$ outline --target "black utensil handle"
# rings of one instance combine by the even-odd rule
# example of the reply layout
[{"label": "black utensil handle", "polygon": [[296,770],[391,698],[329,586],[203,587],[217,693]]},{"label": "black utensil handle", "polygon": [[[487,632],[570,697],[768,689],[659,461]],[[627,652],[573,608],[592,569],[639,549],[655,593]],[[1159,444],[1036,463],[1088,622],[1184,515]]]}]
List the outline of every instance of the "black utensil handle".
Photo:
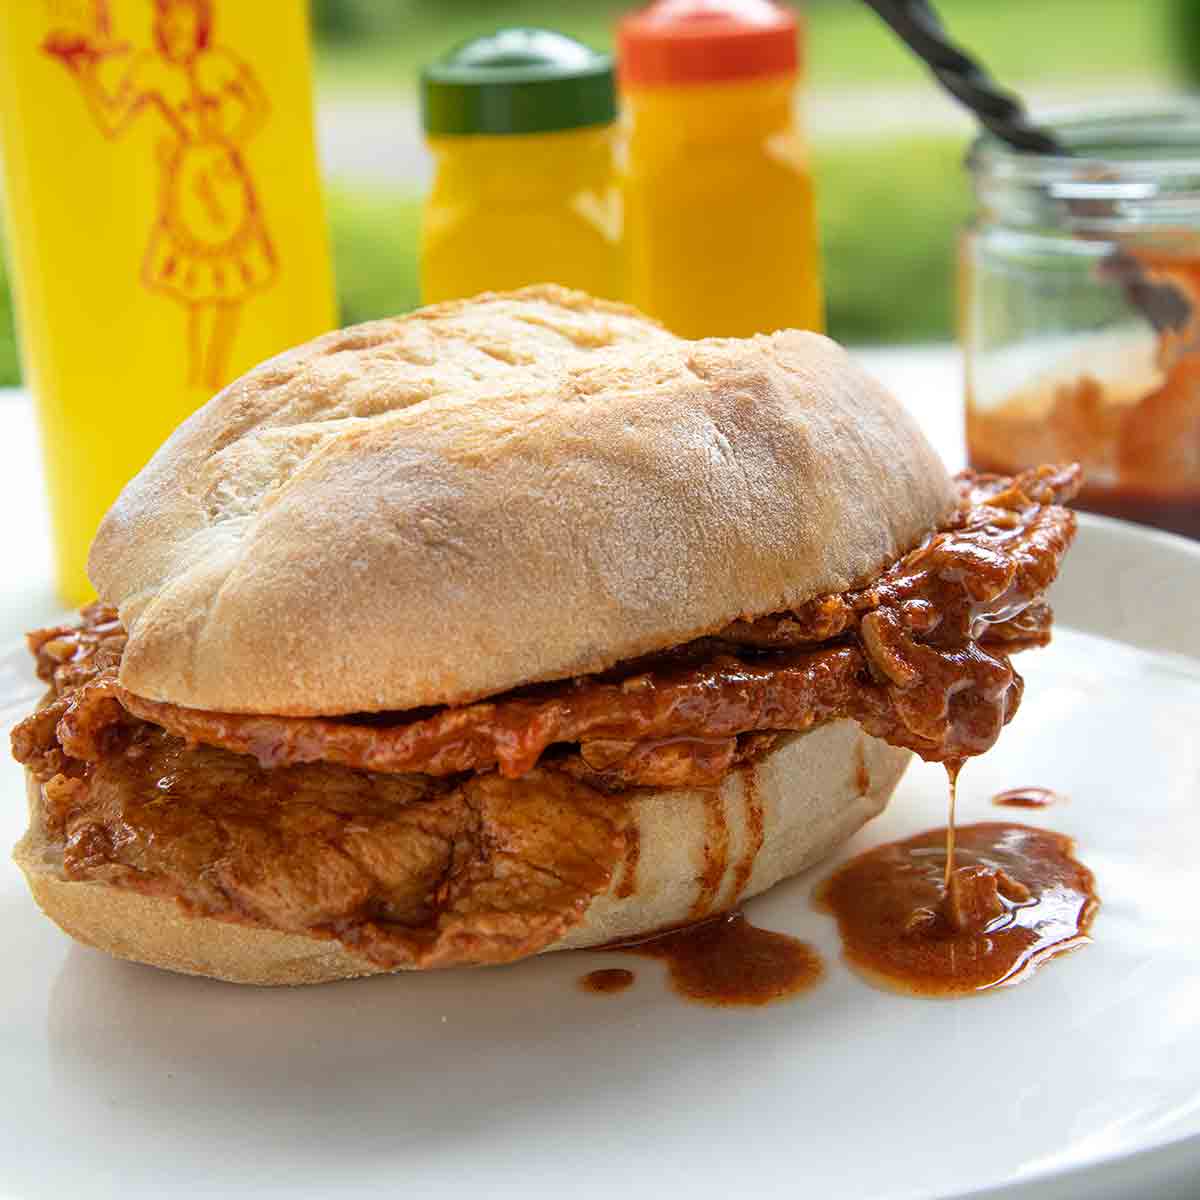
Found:
[{"label": "black utensil handle", "polygon": [[[1066,155],[1070,153],[1058,139],[1032,123],[1019,99],[992,79],[983,66],[950,39],[928,0],[865,0],[930,69],[940,84],[977,117],[994,135],[1018,150],[1043,154]],[[1100,275],[1120,284],[1130,305],[1142,314],[1158,332],[1183,330],[1192,320],[1194,306],[1189,295],[1169,279],[1151,279],[1133,253],[1117,244],[1100,266]],[[1065,201],[1069,214],[1094,219],[1099,215],[1096,201]],[[1102,202],[1112,211],[1111,202]]]},{"label": "black utensil handle", "polygon": [[943,87],[975,114],[982,124],[998,137],[1016,149],[1038,153],[1063,154],[1068,153],[1058,140],[1032,123],[1019,99],[992,79],[983,67],[950,39],[928,0],[865,0],[869,5],[926,64]]}]

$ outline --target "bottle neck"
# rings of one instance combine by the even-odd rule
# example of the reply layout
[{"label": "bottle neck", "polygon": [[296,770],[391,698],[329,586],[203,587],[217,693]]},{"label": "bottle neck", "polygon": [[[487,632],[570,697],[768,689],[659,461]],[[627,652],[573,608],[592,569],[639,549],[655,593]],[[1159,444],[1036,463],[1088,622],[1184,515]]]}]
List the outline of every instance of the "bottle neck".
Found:
[{"label": "bottle neck", "polygon": [[531,189],[542,193],[555,186],[565,189],[594,184],[609,177],[613,169],[615,127],[611,124],[538,134],[439,136],[429,138],[428,144],[435,161],[438,186],[464,185],[480,191]]},{"label": "bottle neck", "polygon": [[798,75],[790,74],[742,80],[672,86],[628,87],[622,93],[624,115],[634,136],[661,131],[676,140],[683,137],[691,141],[720,141],[757,137],[794,125]]}]

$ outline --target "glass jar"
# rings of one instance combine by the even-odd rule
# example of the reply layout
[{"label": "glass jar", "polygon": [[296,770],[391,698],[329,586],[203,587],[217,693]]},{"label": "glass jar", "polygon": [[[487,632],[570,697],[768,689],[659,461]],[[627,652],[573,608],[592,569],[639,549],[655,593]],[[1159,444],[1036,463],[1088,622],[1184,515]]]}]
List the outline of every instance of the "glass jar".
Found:
[{"label": "glass jar", "polygon": [[961,245],[960,310],[966,369],[968,454],[975,469],[1008,473],[1042,462],[1080,461],[1087,476],[1079,507],[1200,538],[1200,105],[1183,102],[1147,109],[1072,114],[1048,123],[1071,154],[1059,157],[1018,153],[988,135],[977,140],[968,159],[978,208]]}]

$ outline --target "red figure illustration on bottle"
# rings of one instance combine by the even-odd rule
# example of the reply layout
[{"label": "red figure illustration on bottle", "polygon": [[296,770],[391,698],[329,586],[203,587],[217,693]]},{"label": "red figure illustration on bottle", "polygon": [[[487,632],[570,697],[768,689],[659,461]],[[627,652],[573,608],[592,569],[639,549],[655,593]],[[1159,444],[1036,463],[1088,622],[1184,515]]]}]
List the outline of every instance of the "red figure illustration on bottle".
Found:
[{"label": "red figure illustration on bottle", "polygon": [[[118,139],[145,113],[157,113],[167,135],[158,147],[160,178],[158,212],[141,265],[140,280],[148,288],[185,306],[188,313],[188,383],[214,390],[227,381],[227,368],[243,302],[275,282],[279,267],[242,149],[267,121],[271,106],[251,66],[214,40],[215,0],[153,0],[153,46],[142,50],[114,40],[107,0],[75,0],[76,17],[70,28],[57,29],[45,39],[42,49],[62,63],[76,80],[97,126],[107,139]],[[114,55],[129,59],[114,87],[106,87],[99,66]]]}]

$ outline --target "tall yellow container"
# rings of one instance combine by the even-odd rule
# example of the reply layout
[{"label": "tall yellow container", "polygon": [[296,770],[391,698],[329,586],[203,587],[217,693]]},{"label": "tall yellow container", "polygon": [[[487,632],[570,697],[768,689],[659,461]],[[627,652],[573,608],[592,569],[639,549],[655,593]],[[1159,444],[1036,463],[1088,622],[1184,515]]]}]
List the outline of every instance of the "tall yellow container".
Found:
[{"label": "tall yellow container", "polygon": [[257,362],[335,325],[335,297],[313,136],[307,0],[24,0],[0,4],[0,145],[3,149],[7,242],[14,278],[24,370],[41,416],[60,592],[70,603],[87,599],[86,551],[99,520],[122,487],[178,423],[220,387]]},{"label": "tall yellow container", "polygon": [[625,290],[621,204],[615,164],[615,92],[611,59],[563,35],[539,29],[509,29],[468,42],[425,70],[422,81],[423,122],[435,164],[434,183],[424,209],[421,261],[422,297],[428,303],[541,282],[556,282],[608,298],[622,298]]},{"label": "tall yellow container", "polygon": [[805,142],[796,112],[799,77],[798,28],[793,13],[762,0],[663,0],[627,18],[620,26],[618,73],[629,138],[625,182],[626,229],[632,302],[683,337],[743,336],[788,327],[822,330],[824,316],[814,196]]}]

